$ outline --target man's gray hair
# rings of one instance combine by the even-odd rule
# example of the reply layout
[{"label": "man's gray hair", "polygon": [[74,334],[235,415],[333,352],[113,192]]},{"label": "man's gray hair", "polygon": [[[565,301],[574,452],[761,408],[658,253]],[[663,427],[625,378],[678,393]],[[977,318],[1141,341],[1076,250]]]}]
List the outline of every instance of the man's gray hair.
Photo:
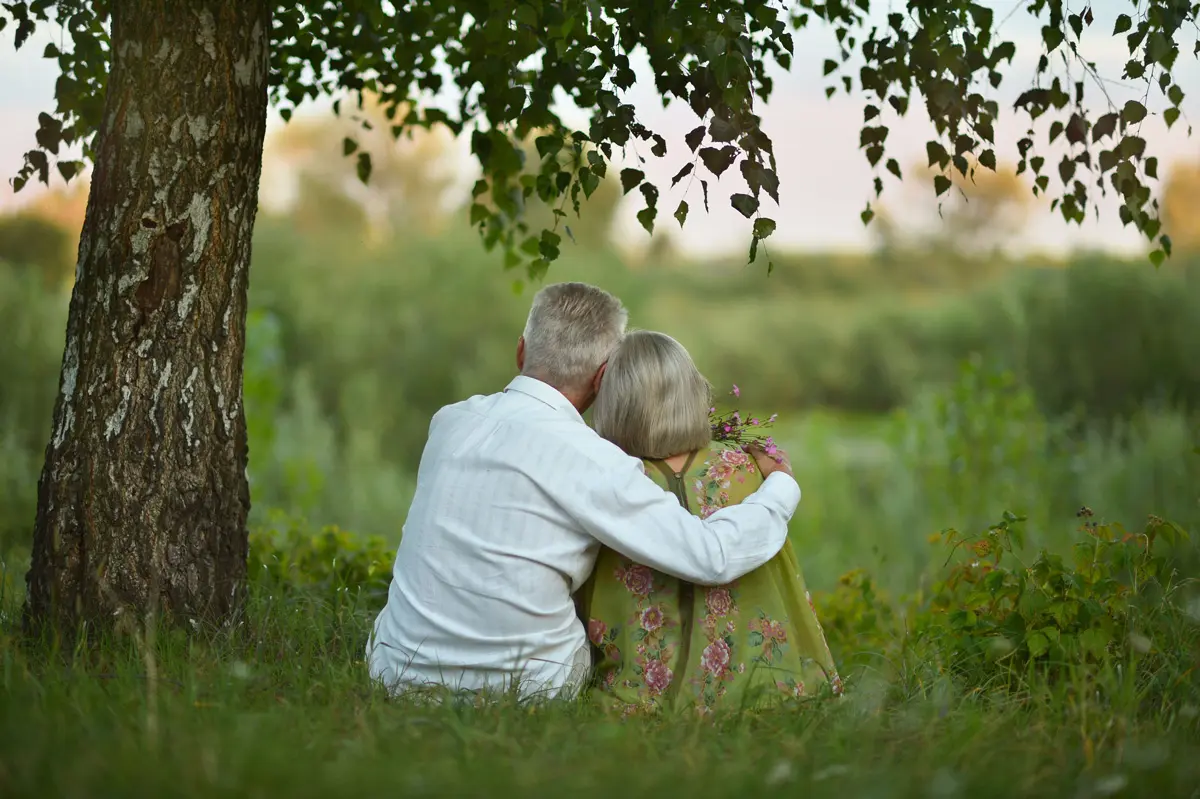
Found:
[{"label": "man's gray hair", "polygon": [[534,298],[524,331],[525,351],[523,374],[539,379],[563,391],[584,389],[621,341],[627,321],[627,311],[618,299],[602,289],[578,281],[548,285],[540,290]]},{"label": "man's gray hair", "polygon": [[707,448],[711,439],[709,415],[712,387],[699,371],[685,348],[670,336],[652,331],[636,331],[628,334],[610,359],[593,408],[593,427],[598,434],[635,457],[661,459]]}]

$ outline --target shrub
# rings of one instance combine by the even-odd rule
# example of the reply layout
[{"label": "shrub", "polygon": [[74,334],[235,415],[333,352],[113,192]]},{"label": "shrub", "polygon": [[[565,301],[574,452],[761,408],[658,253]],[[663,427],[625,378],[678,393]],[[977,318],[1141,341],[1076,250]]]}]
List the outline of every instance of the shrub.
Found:
[{"label": "shrub", "polygon": [[251,531],[248,566],[249,579],[268,591],[285,595],[308,595],[325,601],[336,607],[364,603],[382,607],[390,583],[395,551],[381,536],[358,536],[334,526],[326,527],[315,533],[308,531],[301,523],[290,523],[281,530],[262,528]]}]

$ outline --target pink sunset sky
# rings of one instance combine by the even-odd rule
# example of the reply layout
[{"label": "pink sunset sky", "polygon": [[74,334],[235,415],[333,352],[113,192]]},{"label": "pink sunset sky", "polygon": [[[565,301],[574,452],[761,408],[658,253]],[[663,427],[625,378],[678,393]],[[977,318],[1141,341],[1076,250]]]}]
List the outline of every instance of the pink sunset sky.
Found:
[{"label": "pink sunset sky", "polygon": [[[873,239],[858,217],[870,197],[874,173],[858,147],[864,99],[856,95],[825,98],[821,64],[836,52],[831,31],[816,24],[796,36],[796,59],[789,74],[778,70],[774,94],[761,110],[766,130],[775,142],[781,180],[780,207],[764,206],[764,213],[777,219],[778,229],[770,244],[778,248],[813,250],[858,250],[870,248]],[[713,187],[711,214],[704,216],[699,196],[687,198],[693,210],[686,229],[679,231],[670,215],[684,188],[668,189],[670,178],[688,158],[682,136],[698,124],[690,108],[676,104],[664,110],[643,63],[631,97],[642,122],[667,137],[669,147],[666,159],[652,160],[643,168],[663,188],[658,225],[675,227],[673,237],[682,250],[699,256],[745,251],[751,224],[728,206],[728,195],[739,190],[740,175],[731,170]],[[41,32],[18,52],[14,52],[11,25],[0,33],[0,172],[7,179],[21,167],[22,153],[32,147],[38,112],[52,108],[57,63],[41,58],[46,43],[57,38],[53,31]],[[1028,126],[1026,119],[1011,112],[1013,98],[1030,83],[1041,50],[1040,25],[1023,10],[1024,2],[986,1],[1002,24],[1000,35],[1016,42],[1018,55],[996,97],[1003,111],[996,129],[999,161],[1016,162],[1015,142]],[[1145,252],[1148,244],[1118,222],[1111,198],[1101,203],[1101,220],[1090,218],[1082,227],[1068,226],[1040,200],[1014,249],[1061,253],[1079,248]],[[1144,123],[1141,133],[1169,176],[1172,163],[1200,159],[1200,133],[1189,139],[1188,122],[1200,119],[1200,65],[1191,57],[1193,33],[1187,34],[1174,76],[1185,91],[1184,116],[1169,132],[1157,114]],[[1100,74],[1111,80],[1107,91],[1118,105],[1144,96],[1146,85],[1118,81],[1128,56],[1123,37],[1110,36],[1117,13],[1134,13],[1130,0],[1093,0],[1094,25],[1084,32],[1081,54],[1096,63]],[[884,120],[891,128],[888,152],[906,168],[924,160],[925,142],[933,130],[918,104],[905,120]],[[889,177],[882,202],[902,224],[908,218],[925,220],[935,217],[937,204],[931,186],[912,182],[903,188]],[[634,243],[646,237],[632,218],[638,207],[629,205],[622,217],[618,233]],[[17,206],[39,189],[28,188],[16,197],[7,184],[0,189],[0,208]],[[1166,101],[1155,86],[1147,103],[1152,113],[1163,110]],[[563,109],[567,121],[579,124],[587,117],[580,109]],[[883,18],[895,3],[874,3],[873,16]],[[1087,87],[1094,109],[1103,100],[1092,84]],[[264,186],[281,178],[265,173]],[[1051,151],[1044,151],[1048,164],[1056,162]],[[308,113],[327,113],[315,105]],[[284,125],[273,116],[271,128]]]}]

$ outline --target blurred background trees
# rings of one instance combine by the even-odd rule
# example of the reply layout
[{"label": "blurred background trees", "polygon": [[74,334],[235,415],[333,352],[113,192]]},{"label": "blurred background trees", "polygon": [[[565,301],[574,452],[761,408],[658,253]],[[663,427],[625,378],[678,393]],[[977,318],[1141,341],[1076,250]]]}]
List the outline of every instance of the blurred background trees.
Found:
[{"label": "blurred background trees", "polygon": [[[791,447],[805,490],[805,509],[792,524],[815,587],[823,587],[873,548],[906,576],[921,568],[926,534],[953,524],[987,523],[1005,509],[1030,513],[1035,536],[1089,503],[1132,526],[1150,512],[1200,526],[1200,458],[1192,451],[1200,437],[1200,259],[1196,226],[1200,166],[1180,163],[1170,170],[1163,199],[1177,254],[1157,270],[1096,252],[1060,259],[1006,256],[1002,244],[1020,233],[1030,211],[1017,176],[1003,167],[945,195],[941,216],[906,218],[903,197],[880,213],[893,226],[873,254],[772,253],[777,269],[768,279],[738,258],[685,262],[669,248],[630,255],[612,242],[622,189],[611,178],[592,197],[582,219],[567,218],[576,246],[566,237],[551,279],[597,282],[625,299],[634,326],[667,330],[689,348],[721,396],[736,381],[750,410],[781,413],[780,439]],[[411,497],[416,467],[432,413],[442,404],[502,386],[514,372],[514,350],[532,291],[513,292],[514,273],[460,224],[473,174],[463,172],[453,144],[435,134],[369,144],[376,170],[368,187],[355,181],[339,158],[343,122],[299,119],[268,142],[259,227],[255,235],[245,384],[254,524],[261,527],[298,520],[396,537]],[[0,221],[0,311],[5,335],[0,364],[0,549],[26,546],[60,363],[66,308],[86,185],[51,193]]]}]

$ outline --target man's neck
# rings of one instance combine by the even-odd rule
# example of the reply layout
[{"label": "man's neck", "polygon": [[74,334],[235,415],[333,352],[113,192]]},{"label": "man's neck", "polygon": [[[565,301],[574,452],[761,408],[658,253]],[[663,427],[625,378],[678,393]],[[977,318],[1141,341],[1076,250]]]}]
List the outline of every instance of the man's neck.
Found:
[{"label": "man's neck", "polygon": [[525,377],[531,378],[543,383],[552,388],[566,398],[571,405],[582,415],[591,405],[594,400],[594,396],[589,392],[565,390],[556,386],[540,377],[538,375],[523,373]]}]

